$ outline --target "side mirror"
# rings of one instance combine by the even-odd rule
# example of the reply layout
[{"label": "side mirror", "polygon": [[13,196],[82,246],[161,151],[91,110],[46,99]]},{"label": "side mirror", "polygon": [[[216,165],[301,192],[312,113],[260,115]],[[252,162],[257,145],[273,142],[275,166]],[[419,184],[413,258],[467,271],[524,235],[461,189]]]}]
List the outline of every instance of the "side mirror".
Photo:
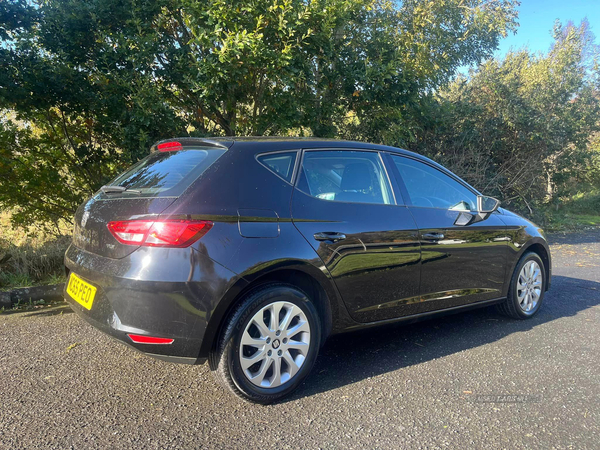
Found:
[{"label": "side mirror", "polygon": [[492,213],[497,210],[500,205],[500,201],[495,198],[487,196],[479,195],[477,198],[477,208],[479,214],[487,214],[488,216]]},{"label": "side mirror", "polygon": [[458,226],[465,226],[482,221],[486,220],[493,212],[497,210],[500,205],[500,201],[492,197],[479,195],[477,198],[477,215],[470,212],[461,212],[456,219],[454,224]]}]

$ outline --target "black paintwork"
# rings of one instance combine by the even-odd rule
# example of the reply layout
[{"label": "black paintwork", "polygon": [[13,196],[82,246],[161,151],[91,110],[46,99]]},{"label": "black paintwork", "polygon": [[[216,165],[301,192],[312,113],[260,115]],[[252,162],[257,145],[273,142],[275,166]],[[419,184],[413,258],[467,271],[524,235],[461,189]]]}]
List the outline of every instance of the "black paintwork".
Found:
[{"label": "black paintwork", "polygon": [[[103,331],[132,346],[154,356],[190,363],[205,361],[225,318],[242,296],[259,283],[269,280],[293,282],[310,291],[321,313],[326,332],[334,333],[395,321],[411,321],[442,312],[487,305],[505,298],[513,269],[524,252],[530,248],[540,253],[551,276],[550,252],[541,228],[502,208],[483,221],[459,228],[453,224],[459,212],[432,208],[421,208],[405,204],[398,173],[391,168],[388,154],[410,155],[454,176],[427,158],[396,148],[336,140],[268,138],[202,139],[176,139],[186,147],[210,146],[229,149],[177,198],[113,198],[98,194],[77,209],[73,242],[65,255],[65,266],[99,289],[91,311],[85,310],[64,293],[74,310]],[[292,185],[257,162],[256,156],[267,152],[298,151],[296,175],[304,150],[325,148],[381,151],[397,202],[393,205],[332,202],[311,197]],[[106,228],[107,221],[157,217],[213,220],[214,228],[189,248],[171,249],[119,245]],[[172,345],[133,344],[127,337],[127,332],[175,339]],[[344,233],[345,240],[324,240],[317,233]]]},{"label": "black paintwork", "polygon": [[[404,308],[366,309],[381,303],[393,302],[400,299],[418,296],[421,266],[420,255],[421,254],[417,227],[407,208],[403,206],[360,203],[355,204],[320,200],[295,189],[292,202],[294,224],[314,249],[327,269],[337,288],[352,318],[360,322],[366,322],[394,317],[405,313]],[[322,232],[338,232],[347,236],[343,241],[318,241],[313,235]]]}]

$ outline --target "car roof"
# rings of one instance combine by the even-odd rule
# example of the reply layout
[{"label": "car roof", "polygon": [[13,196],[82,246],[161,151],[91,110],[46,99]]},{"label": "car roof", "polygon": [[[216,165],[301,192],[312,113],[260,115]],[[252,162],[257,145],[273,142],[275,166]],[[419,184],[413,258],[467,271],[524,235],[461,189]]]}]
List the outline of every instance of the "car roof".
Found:
[{"label": "car roof", "polygon": [[165,142],[176,141],[185,146],[196,145],[206,145],[224,148],[232,148],[235,144],[236,150],[260,153],[264,153],[272,151],[277,151],[320,148],[338,148],[361,149],[369,149],[385,151],[413,156],[422,159],[429,159],[421,155],[407,150],[394,147],[355,141],[351,141],[328,138],[310,137],[274,137],[262,136],[258,137],[244,136],[238,137],[208,137],[204,138],[194,137],[186,137],[174,138],[158,141],[153,147]]},{"label": "car roof", "polygon": [[255,137],[249,136],[242,136],[238,137],[181,137],[162,140],[152,145],[153,150],[161,143],[174,141],[179,142],[183,146],[190,146],[199,145],[225,149],[230,149],[235,146],[235,150],[256,154],[290,150],[311,149],[362,149],[383,151],[411,157],[428,163],[449,175],[475,192],[481,194],[477,190],[448,169],[427,157],[414,152],[390,146],[329,138],[309,137],[288,137],[266,136]]}]

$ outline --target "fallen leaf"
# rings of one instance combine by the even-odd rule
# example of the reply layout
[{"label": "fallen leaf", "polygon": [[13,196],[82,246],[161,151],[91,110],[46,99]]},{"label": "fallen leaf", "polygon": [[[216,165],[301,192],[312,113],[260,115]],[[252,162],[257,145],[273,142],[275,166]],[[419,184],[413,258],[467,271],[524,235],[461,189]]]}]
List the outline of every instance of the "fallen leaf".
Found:
[{"label": "fallen leaf", "polygon": [[79,343],[77,342],[72,344],[67,347],[66,352],[68,352],[74,348],[82,344]]}]

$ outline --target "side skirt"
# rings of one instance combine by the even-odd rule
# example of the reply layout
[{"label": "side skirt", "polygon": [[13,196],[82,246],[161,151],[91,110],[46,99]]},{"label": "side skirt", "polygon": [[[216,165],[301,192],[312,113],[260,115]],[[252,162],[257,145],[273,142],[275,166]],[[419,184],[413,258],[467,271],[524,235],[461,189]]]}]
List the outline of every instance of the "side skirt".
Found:
[{"label": "side skirt", "polygon": [[409,324],[448,315],[486,307],[506,301],[506,297],[503,297],[470,304],[453,307],[440,310],[433,311],[379,321],[364,323],[356,323],[340,331],[335,334],[360,330],[388,324]]}]

